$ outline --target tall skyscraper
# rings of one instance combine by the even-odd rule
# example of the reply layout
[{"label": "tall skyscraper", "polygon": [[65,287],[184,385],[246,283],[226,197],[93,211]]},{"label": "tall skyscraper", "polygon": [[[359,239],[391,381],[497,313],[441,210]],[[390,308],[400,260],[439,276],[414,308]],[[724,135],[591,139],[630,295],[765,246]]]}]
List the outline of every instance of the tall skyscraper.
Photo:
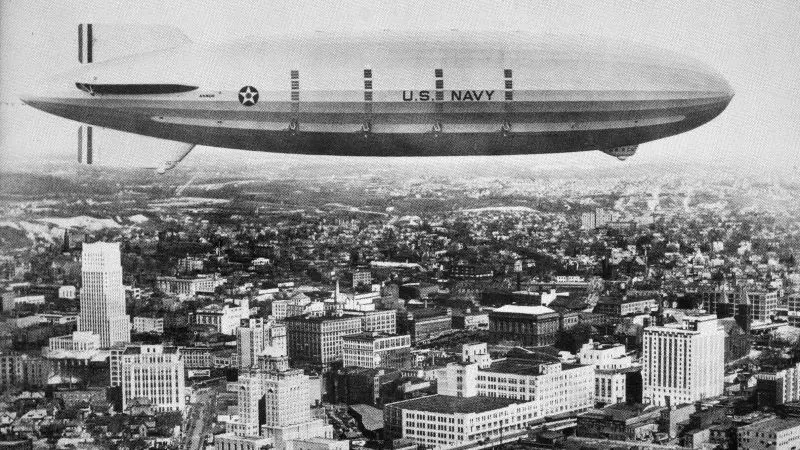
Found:
[{"label": "tall skyscraper", "polygon": [[685,316],[683,323],[649,327],[644,330],[643,341],[643,402],[661,406],[669,404],[674,405],[689,403],[706,398],[714,397],[722,394],[724,385],[724,331],[715,316],[711,315]]},{"label": "tall skyscraper", "polygon": [[100,335],[100,343],[103,348],[108,348],[118,343],[125,343],[130,341],[130,319],[125,313],[125,297],[122,279],[122,273],[119,243],[97,243],[84,243],[82,251],[82,285],[80,300],[79,331],[88,331]]}]

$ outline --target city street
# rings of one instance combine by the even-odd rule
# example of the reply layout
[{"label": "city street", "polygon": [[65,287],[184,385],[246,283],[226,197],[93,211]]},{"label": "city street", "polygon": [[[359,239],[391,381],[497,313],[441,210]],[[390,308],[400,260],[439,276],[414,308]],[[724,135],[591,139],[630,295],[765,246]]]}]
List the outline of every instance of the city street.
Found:
[{"label": "city street", "polygon": [[212,388],[203,388],[196,393],[196,401],[190,405],[185,419],[186,429],[182,448],[190,450],[195,450],[202,449],[204,445],[204,437],[207,429],[214,419],[216,404],[216,391]]}]

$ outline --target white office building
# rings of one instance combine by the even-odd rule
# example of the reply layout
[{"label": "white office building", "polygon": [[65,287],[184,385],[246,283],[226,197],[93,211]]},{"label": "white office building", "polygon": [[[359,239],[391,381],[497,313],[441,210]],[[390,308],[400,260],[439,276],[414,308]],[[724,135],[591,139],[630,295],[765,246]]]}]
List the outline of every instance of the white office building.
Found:
[{"label": "white office building", "polygon": [[227,279],[219,277],[206,275],[192,278],[182,278],[167,276],[159,276],[156,280],[156,288],[165,293],[181,296],[190,297],[200,293],[213,294],[216,288],[224,284]]},{"label": "white office building", "polygon": [[74,300],[77,296],[77,291],[75,286],[69,285],[64,285],[59,287],[58,294],[58,299],[69,299]]},{"label": "white office building", "polygon": [[298,291],[290,295],[286,298],[279,298],[274,300],[271,305],[272,309],[272,317],[277,320],[282,320],[297,315],[303,314],[311,303],[311,299],[303,293]]},{"label": "white office building", "polygon": [[627,401],[627,383],[628,373],[633,370],[640,371],[640,366],[635,365],[631,357],[627,355],[625,346],[621,344],[600,344],[591,340],[582,346],[577,355],[578,363],[586,365],[591,365],[595,367],[595,401],[608,404],[623,403]]},{"label": "white office building", "polygon": [[452,362],[442,367],[435,368],[428,371],[425,376],[426,379],[436,380],[437,384],[437,393],[445,396],[462,397],[472,397],[478,395],[477,381],[479,365],[476,363]]},{"label": "white office building", "polygon": [[150,400],[153,407],[156,411],[184,411],[186,405],[185,400],[185,384],[184,363],[175,347],[165,347],[161,345],[132,345],[126,347],[119,356],[118,365],[119,377],[122,388],[122,408],[124,412],[130,403],[136,398],[146,398]]},{"label": "white office building", "polygon": [[355,366],[368,368],[385,367],[400,367],[404,365],[404,359],[409,362],[410,356],[403,357],[410,354],[411,342],[410,335],[390,335],[374,332],[365,332],[342,337],[343,367]]},{"label": "white office building", "polygon": [[220,334],[234,335],[236,330],[240,326],[242,319],[250,318],[249,299],[241,299],[238,305],[226,304],[211,304],[197,310],[193,313],[190,313],[190,322],[199,325],[212,325]]},{"label": "white office building", "polygon": [[82,332],[76,331],[69,335],[55,337],[49,338],[49,346],[42,348],[42,356],[54,363],[57,369],[69,366],[84,366],[88,364],[92,361],[102,361],[105,357],[105,352],[101,350],[99,335],[89,332]]},{"label": "white office building", "polygon": [[594,366],[581,365],[556,362],[546,362],[517,358],[510,358],[494,361],[488,368],[479,370],[477,374],[477,393],[482,396],[516,399],[522,401],[531,401],[535,403],[539,417],[568,413],[586,411],[594,406]]},{"label": "white office building", "polygon": [[594,406],[595,376],[595,369],[593,365],[570,364],[559,362],[547,362],[525,358],[512,358],[490,361],[485,351],[485,343],[462,346],[462,361],[427,371],[426,378],[437,380],[437,392],[442,395],[456,397],[475,397],[504,398],[533,403],[537,417],[584,411]]},{"label": "white office building", "polygon": [[133,319],[133,330],[138,333],[145,333],[164,334],[164,321],[163,317],[155,317],[135,316]]},{"label": "white office building", "polygon": [[[774,391],[774,398],[767,402],[779,405],[800,400],[800,362],[794,365],[786,367],[780,370],[764,371],[755,374],[758,385],[768,385],[767,392]],[[757,392],[761,390],[757,388]]]},{"label": "white office building", "polygon": [[388,439],[406,438],[427,448],[448,448],[454,446],[461,446],[467,448],[491,441],[495,443],[515,441],[527,435],[527,427],[539,418],[535,402],[522,402],[507,398],[497,398],[476,396],[467,398],[442,395],[433,395],[388,404],[384,408],[384,431]]},{"label": "white office building", "polygon": [[724,387],[724,331],[714,315],[685,316],[683,323],[649,327],[644,330],[642,363],[643,391],[643,401],[658,406],[683,404],[721,395]]},{"label": "white office building", "polygon": [[82,251],[82,287],[80,293],[80,312],[78,324],[78,331],[88,331],[99,335],[102,348],[108,348],[118,343],[125,343],[130,341],[130,319],[125,313],[125,298],[122,280],[122,272],[119,243],[84,243]]},{"label": "white office building", "polygon": [[797,420],[774,418],[767,418],[738,428],[737,433],[738,448],[742,450],[792,450],[800,447],[800,424]]}]

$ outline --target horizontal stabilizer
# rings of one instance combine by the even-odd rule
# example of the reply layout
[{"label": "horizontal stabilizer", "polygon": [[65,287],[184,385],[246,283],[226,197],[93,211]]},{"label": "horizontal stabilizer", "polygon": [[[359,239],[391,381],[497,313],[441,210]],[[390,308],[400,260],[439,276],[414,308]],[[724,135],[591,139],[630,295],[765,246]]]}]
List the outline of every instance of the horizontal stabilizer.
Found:
[{"label": "horizontal stabilizer", "polygon": [[78,61],[82,64],[88,64],[132,55],[173,48],[189,44],[191,40],[179,29],[171,26],[161,25],[85,23],[78,26]]}]

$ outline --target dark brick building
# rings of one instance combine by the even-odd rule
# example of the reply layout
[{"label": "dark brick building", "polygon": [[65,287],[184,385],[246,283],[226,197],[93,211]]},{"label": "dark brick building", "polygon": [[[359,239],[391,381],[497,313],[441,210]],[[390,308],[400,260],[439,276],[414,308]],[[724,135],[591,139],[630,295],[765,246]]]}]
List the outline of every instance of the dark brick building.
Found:
[{"label": "dark brick building", "polygon": [[558,313],[551,309],[543,306],[530,306],[506,305],[495,310],[490,313],[490,332],[499,339],[503,339],[519,341],[523,346],[542,346],[554,344],[560,327],[560,318]]}]

